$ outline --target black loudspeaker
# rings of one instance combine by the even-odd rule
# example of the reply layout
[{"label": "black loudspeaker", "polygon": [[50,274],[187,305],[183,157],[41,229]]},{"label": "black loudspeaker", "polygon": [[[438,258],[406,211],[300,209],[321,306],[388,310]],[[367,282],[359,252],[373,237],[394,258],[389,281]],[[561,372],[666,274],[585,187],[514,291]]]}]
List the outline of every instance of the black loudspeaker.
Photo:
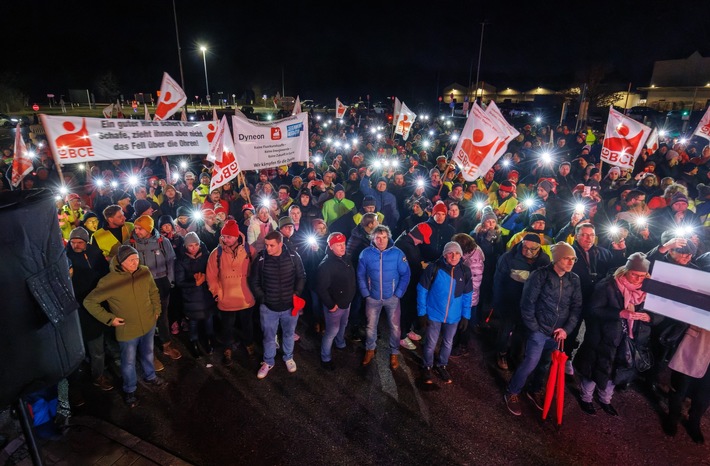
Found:
[{"label": "black loudspeaker", "polygon": [[55,384],[75,370],[83,359],[85,354],[78,314],[78,304],[74,298],[67,258],[58,221],[54,194],[47,189],[0,192],[0,407],[6,406],[27,394]]}]

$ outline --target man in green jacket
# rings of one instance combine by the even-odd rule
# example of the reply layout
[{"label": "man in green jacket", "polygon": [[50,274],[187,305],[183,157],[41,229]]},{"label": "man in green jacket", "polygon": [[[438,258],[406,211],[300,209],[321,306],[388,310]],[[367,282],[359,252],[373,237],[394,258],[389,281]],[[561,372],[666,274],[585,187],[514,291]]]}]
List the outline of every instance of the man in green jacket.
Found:
[{"label": "man in green jacket", "polygon": [[[117,254],[111,261],[109,274],[100,279],[96,287],[84,300],[84,307],[98,320],[108,326],[116,327],[116,335],[121,351],[121,370],[123,381],[124,400],[131,408],[138,404],[135,392],[137,386],[136,359],[140,360],[146,382],[154,387],[162,387],[167,383],[156,375],[153,360],[155,324],[161,310],[159,291],[148,267],[139,265],[138,253],[132,246],[122,245]],[[104,309],[101,305],[105,300],[110,310]]]},{"label": "man in green jacket", "polygon": [[340,184],[336,184],[334,190],[334,197],[324,202],[322,209],[322,216],[329,228],[337,220],[341,217],[347,214],[354,214],[356,210],[354,202],[345,198],[345,192],[343,186]]}]

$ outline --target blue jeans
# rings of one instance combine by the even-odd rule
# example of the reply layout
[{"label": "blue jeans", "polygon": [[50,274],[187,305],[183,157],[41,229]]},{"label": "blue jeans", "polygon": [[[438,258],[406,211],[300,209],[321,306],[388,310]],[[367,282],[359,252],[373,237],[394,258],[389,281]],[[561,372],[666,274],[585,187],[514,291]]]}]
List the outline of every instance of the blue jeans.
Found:
[{"label": "blue jeans", "polygon": [[546,377],[549,372],[552,351],[559,346],[552,336],[548,336],[540,332],[530,332],[527,339],[524,359],[513,375],[508,386],[507,390],[509,394],[519,394],[523,389],[530,374],[535,372],[530,388],[533,393],[539,391],[543,388]]},{"label": "blue jeans", "polygon": [[344,308],[337,308],[333,313],[324,307],[323,308],[325,323],[325,331],[322,339],[321,348],[321,360],[325,362],[331,361],[332,357],[332,346],[334,341],[337,348],[345,348],[346,344],[344,336],[350,312],[350,307]]},{"label": "blue jeans", "polygon": [[188,333],[190,341],[197,341],[199,338],[199,323],[204,322],[205,333],[208,338],[212,338],[214,335],[214,329],[213,316],[211,313],[208,318],[202,319],[189,319],[189,331]]},{"label": "blue jeans", "polygon": [[281,346],[284,354],[283,358],[284,362],[293,358],[294,344],[294,335],[298,316],[291,316],[291,309],[284,311],[277,312],[270,309],[262,303],[259,308],[260,310],[260,320],[263,332],[264,362],[273,367],[277,349],[275,340],[278,329],[279,323],[281,324],[283,340]]},{"label": "blue jeans", "polygon": [[382,300],[367,297],[365,301],[365,314],[367,319],[366,340],[366,350],[376,350],[377,329],[381,311],[384,307],[387,316],[390,334],[389,337],[389,343],[391,354],[399,354],[400,330],[400,315],[401,311],[399,297],[393,296],[389,298]]},{"label": "blue jeans", "polygon": [[152,380],[156,378],[154,366],[154,344],[155,326],[144,335],[128,341],[120,341],[119,344],[121,351],[121,372],[123,380],[123,390],[126,394],[135,392],[137,384],[136,365],[136,359],[140,361],[144,374],[145,380]]},{"label": "blue jeans", "polygon": [[437,365],[442,366],[447,365],[452,348],[454,335],[456,334],[458,323],[448,323],[435,322],[430,320],[426,332],[426,339],[423,351],[423,361],[425,367],[433,367],[434,354],[435,348],[440,335],[442,335],[442,341],[439,354],[437,360]]}]

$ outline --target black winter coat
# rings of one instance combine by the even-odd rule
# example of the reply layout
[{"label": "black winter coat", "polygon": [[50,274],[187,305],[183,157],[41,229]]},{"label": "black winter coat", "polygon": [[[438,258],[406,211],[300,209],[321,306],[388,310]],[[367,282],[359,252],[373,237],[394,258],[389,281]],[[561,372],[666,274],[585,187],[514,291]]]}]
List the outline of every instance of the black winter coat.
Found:
[{"label": "black winter coat", "polygon": [[624,256],[626,250],[611,250],[593,245],[588,252],[590,260],[587,263],[585,253],[575,240],[573,245],[578,259],[574,265],[572,271],[578,275],[581,283],[583,299],[587,302],[591,297],[596,285],[610,273],[616,270],[616,268],[624,264],[626,260]]},{"label": "black winter coat", "polygon": [[520,242],[509,251],[499,257],[495,270],[493,292],[493,306],[496,311],[505,314],[509,312],[515,312],[519,313],[521,299],[525,282],[532,272],[550,263],[549,257],[544,251],[540,250],[537,257],[533,260],[529,261],[523,256],[521,250],[524,243]]},{"label": "black winter coat", "polygon": [[[623,296],[612,275],[603,280],[597,285],[591,298],[591,303],[585,309],[585,316],[586,330],[584,339],[574,359],[574,364],[580,374],[586,378],[592,380],[600,387],[604,387],[608,381],[612,379],[617,368],[615,361],[618,349],[623,340],[622,320],[619,316],[620,311],[625,308]],[[661,316],[650,313],[651,323],[635,321],[633,327],[634,340],[637,346],[643,349],[648,348],[651,332],[651,327],[662,320]],[[642,309],[643,304],[636,308]]]},{"label": "black winter coat", "polygon": [[350,257],[353,262],[354,267],[357,268],[360,254],[363,250],[370,246],[371,240],[361,225],[357,225],[352,231],[346,246],[346,255]]},{"label": "black winter coat", "polygon": [[430,238],[430,244],[422,244],[422,259],[426,262],[432,262],[439,258],[442,255],[445,244],[451,241],[451,239],[456,232],[452,226],[446,222],[438,224],[432,216],[426,223],[432,228],[432,234]]},{"label": "black winter coat", "polygon": [[109,264],[98,247],[92,244],[87,244],[86,250],[82,253],[75,253],[69,243],[66,247],[66,253],[72,267],[72,284],[76,300],[80,303],[79,313],[82,335],[85,340],[93,340],[102,334],[106,327],[103,323],[99,321],[85,309],[82,303],[84,299],[96,286],[99,280],[109,272]]},{"label": "black winter coat", "polygon": [[558,328],[563,328],[568,335],[573,331],[581,317],[582,307],[582,297],[579,277],[572,272],[566,273],[560,277],[554,269],[554,264],[550,264],[533,272],[525,283],[521,300],[521,313],[523,322],[530,331],[542,333],[549,336]]},{"label": "black winter coat", "polygon": [[328,309],[332,309],[337,304],[339,308],[347,308],[351,304],[356,292],[356,273],[353,267],[349,256],[338,257],[329,249],[326,255],[318,267],[317,272],[316,291],[320,299],[323,306]]},{"label": "black winter coat", "polygon": [[283,246],[282,253],[278,256],[272,256],[266,253],[266,250],[261,251],[253,262],[249,280],[250,287],[256,299],[273,311],[280,312],[293,308],[293,294],[301,296],[304,289],[306,280],[306,273],[300,256],[296,253],[290,251],[287,246]]},{"label": "black winter coat", "polygon": [[183,310],[188,317],[192,319],[203,319],[207,318],[215,311],[216,307],[214,298],[209,289],[206,280],[202,285],[198,286],[195,281],[194,274],[199,273],[206,273],[208,259],[210,254],[204,243],[201,243],[198,255],[194,259],[185,252],[177,258],[175,270],[176,286],[181,290],[182,296]]}]

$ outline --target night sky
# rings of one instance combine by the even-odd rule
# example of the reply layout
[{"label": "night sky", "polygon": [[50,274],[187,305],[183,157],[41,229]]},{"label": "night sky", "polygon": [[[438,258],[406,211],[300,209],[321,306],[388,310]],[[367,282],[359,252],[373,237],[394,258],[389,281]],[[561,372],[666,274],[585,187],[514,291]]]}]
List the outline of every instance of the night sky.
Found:
[{"label": "night sky", "polygon": [[[176,0],[186,91],[189,96],[205,93],[204,69],[199,44],[208,46],[207,61],[210,90],[230,95],[251,87],[256,91],[281,90],[283,69],[286,94],[329,103],[338,95],[346,104],[370,94],[373,102],[394,94],[409,103],[433,102],[445,86],[457,82],[463,85],[475,80],[482,21],[486,21],[480,79],[500,88],[511,87],[524,90],[539,86],[559,89],[583,81],[588,69],[603,67],[607,81],[620,85],[648,86],[654,60],[685,58],[696,50],[710,57],[710,21],[706,2],[574,2],[485,2],[448,1],[406,2],[228,2]],[[98,77],[112,71],[125,96],[137,92],[156,92],[164,70],[180,82],[172,0],[130,1],[36,1],[30,2],[3,2],[3,41],[0,76],[37,100],[47,93],[62,94],[68,88],[93,88]]]}]

